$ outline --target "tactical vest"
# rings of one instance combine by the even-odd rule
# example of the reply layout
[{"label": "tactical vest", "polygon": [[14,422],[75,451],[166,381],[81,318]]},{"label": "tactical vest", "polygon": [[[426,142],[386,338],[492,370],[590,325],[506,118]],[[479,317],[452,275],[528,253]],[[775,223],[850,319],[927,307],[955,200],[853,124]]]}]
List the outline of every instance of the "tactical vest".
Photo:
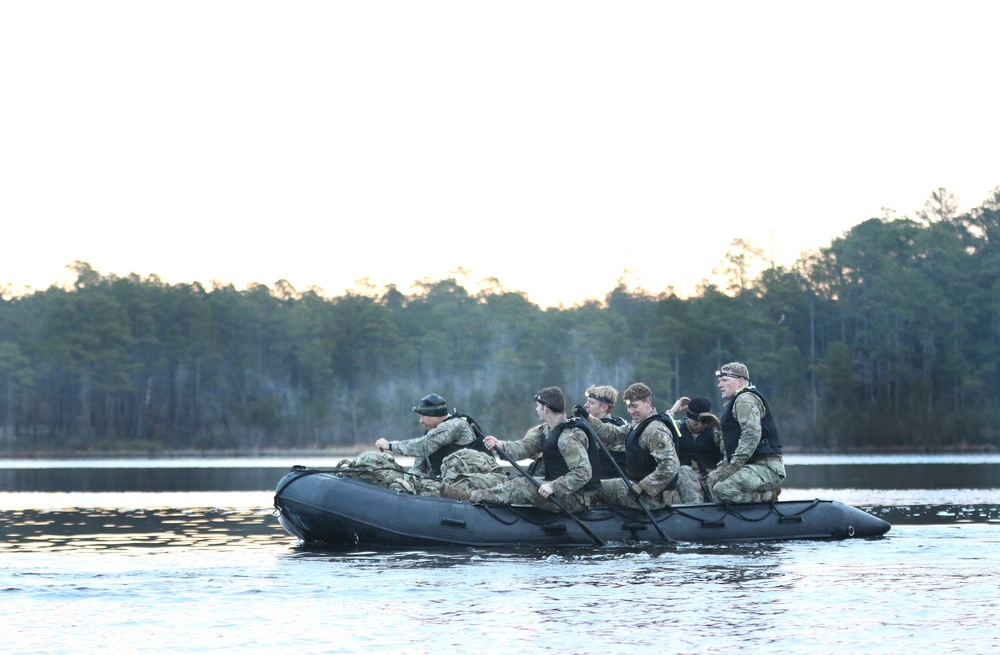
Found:
[{"label": "tactical vest", "polygon": [[561,433],[564,429],[579,428],[584,432],[588,439],[587,453],[592,469],[592,477],[579,491],[593,491],[600,488],[600,479],[598,473],[598,467],[600,460],[599,448],[596,442],[597,436],[587,421],[580,418],[573,418],[557,424],[545,439],[543,446],[543,455],[545,467],[545,481],[551,481],[566,475],[570,470],[558,447],[558,441]]},{"label": "tactical vest", "polygon": [[447,420],[456,419],[464,420],[469,423],[474,435],[474,440],[468,444],[450,444],[443,446],[431,454],[428,458],[431,470],[430,476],[436,478],[441,477],[441,465],[444,458],[462,449],[471,449],[483,452],[495,458],[497,456],[485,446],[483,442],[484,434],[475,421],[466,415],[457,414],[450,416]]},{"label": "tactical vest", "polygon": [[[759,444],[748,462],[765,455],[781,455],[781,443],[776,423],[767,401],[756,388],[748,387],[738,393],[750,393],[759,398],[763,405],[765,411],[764,416],[761,420],[761,436]],[[733,408],[739,396],[738,394],[724,409],[721,421],[724,442],[727,458],[731,458],[737,449],[742,432],[742,428],[733,413]]]},{"label": "tactical vest", "polygon": [[680,435],[675,440],[675,445],[680,463],[682,465],[692,466],[692,462],[696,462],[700,472],[704,474],[718,466],[721,457],[717,446],[711,434],[713,428],[709,427],[697,436],[689,429],[686,421],[682,421],[679,426]]},{"label": "tactical vest", "polygon": [[[600,457],[600,462],[598,474],[601,479],[615,479],[620,478],[618,471],[612,463],[605,457]],[[624,451],[611,451],[607,451],[618,465],[618,468],[624,471],[626,466]],[[625,420],[620,417],[613,416],[609,416],[599,420],[604,423],[616,426],[623,426],[627,424]]]},{"label": "tactical vest", "polygon": [[656,469],[657,463],[654,457],[640,445],[639,438],[644,431],[655,419],[665,423],[674,440],[678,437],[674,421],[667,414],[655,413],[645,418],[630,431],[626,439],[626,473],[628,478],[635,482],[641,481]]}]

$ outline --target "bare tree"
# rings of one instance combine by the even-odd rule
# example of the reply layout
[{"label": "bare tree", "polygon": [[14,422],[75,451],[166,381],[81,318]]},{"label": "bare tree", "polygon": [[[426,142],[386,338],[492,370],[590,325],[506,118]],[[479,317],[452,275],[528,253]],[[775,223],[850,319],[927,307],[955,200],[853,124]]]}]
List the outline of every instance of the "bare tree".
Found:
[{"label": "bare tree", "polygon": [[916,212],[916,216],[925,223],[930,224],[937,222],[952,222],[959,214],[959,210],[960,202],[959,198],[943,187],[940,187],[932,192],[930,198],[925,201],[923,209]]},{"label": "bare tree", "polygon": [[753,246],[748,239],[737,238],[732,241],[726,253],[720,269],[713,270],[713,274],[725,276],[728,290],[734,293],[746,291],[750,287],[756,263],[766,263],[767,259],[764,251],[760,248]]}]

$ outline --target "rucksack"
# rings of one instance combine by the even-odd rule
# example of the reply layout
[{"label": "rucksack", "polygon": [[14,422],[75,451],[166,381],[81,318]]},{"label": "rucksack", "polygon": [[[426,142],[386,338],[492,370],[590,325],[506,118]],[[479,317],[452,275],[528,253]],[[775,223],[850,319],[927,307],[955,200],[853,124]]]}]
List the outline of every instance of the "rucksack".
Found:
[{"label": "rucksack", "polygon": [[394,481],[401,479],[404,474],[404,469],[394,459],[391,454],[375,451],[369,451],[358,455],[354,460],[346,459],[341,461],[334,467],[334,472],[344,477],[354,478],[388,487]]}]

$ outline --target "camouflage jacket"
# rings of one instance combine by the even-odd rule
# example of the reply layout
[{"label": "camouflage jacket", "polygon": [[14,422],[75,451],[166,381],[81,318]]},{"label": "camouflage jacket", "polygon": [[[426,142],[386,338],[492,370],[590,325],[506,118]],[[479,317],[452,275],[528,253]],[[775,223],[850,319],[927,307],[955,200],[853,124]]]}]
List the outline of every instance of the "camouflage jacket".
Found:
[{"label": "camouflage jacket", "polygon": [[[651,454],[657,464],[656,468],[642,480],[638,482],[639,486],[651,496],[658,496],[676,479],[680,466],[671,431],[662,421],[653,420],[643,431],[639,438],[639,445]],[[615,426],[591,418],[590,422],[595,431],[609,449],[614,445],[624,446],[629,433],[638,425],[634,421],[625,426]]]},{"label": "camouflage jacket", "polygon": [[[567,474],[550,482],[557,497],[576,492],[589,482],[592,476],[592,469],[587,452],[588,437],[580,428],[566,428],[561,432],[558,443],[559,451],[569,468]],[[498,442],[498,446],[504,450],[514,460],[530,459],[542,453],[545,440],[552,431],[545,423],[530,429],[520,441],[506,441]]]},{"label": "camouflage jacket", "polygon": [[471,444],[475,439],[474,433],[466,420],[455,417],[449,417],[436,427],[428,431],[421,437],[408,440],[390,442],[391,453],[415,457],[414,469],[426,473],[430,471],[428,457],[442,447],[453,444],[464,445]]},{"label": "camouflage jacket", "polygon": [[740,467],[746,464],[756,450],[762,435],[761,419],[765,412],[763,404],[758,397],[751,393],[740,393],[733,400],[733,415],[741,427],[741,434],[736,451],[729,460],[730,464]]}]

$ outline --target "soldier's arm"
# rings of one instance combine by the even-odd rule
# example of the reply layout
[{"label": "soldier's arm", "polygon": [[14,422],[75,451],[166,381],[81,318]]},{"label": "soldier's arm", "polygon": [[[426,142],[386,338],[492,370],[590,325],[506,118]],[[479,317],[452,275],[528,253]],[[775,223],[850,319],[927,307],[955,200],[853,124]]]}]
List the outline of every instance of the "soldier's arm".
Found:
[{"label": "soldier's arm", "polygon": [[609,423],[605,423],[600,420],[590,416],[588,421],[595,432],[605,445],[610,449],[623,446],[630,430],[630,426],[619,426]]},{"label": "soldier's arm", "polygon": [[498,446],[506,452],[511,457],[515,460],[522,460],[529,459],[541,453],[545,435],[546,433],[544,425],[539,425],[530,429],[521,440],[515,441],[506,441],[498,442]]},{"label": "soldier's arm", "polygon": [[471,443],[474,437],[472,431],[467,422],[461,419],[452,419],[442,423],[421,437],[403,441],[390,442],[392,452],[415,457],[428,457],[442,447],[455,443]]},{"label": "soldier's arm", "polygon": [[640,440],[640,444],[650,452],[657,464],[656,468],[637,484],[651,496],[659,495],[676,477],[679,469],[679,461],[673,441],[672,434],[662,422],[656,421],[646,428]]}]

